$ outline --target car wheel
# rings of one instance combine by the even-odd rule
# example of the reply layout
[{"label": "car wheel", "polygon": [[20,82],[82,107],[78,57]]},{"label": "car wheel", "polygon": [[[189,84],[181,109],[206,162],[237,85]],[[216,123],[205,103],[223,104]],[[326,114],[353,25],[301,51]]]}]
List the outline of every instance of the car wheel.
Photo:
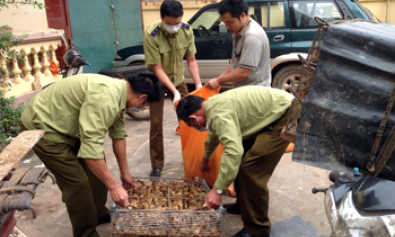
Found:
[{"label": "car wheel", "polygon": [[143,110],[138,112],[134,112],[126,111],[125,112],[129,117],[135,120],[149,120],[150,118],[150,114],[148,106],[147,108]]},{"label": "car wheel", "polygon": [[279,70],[276,74],[273,79],[272,87],[284,90],[290,92],[291,92],[290,88],[292,88],[295,92],[297,89],[299,80],[301,76],[302,70],[302,68],[300,64],[293,64],[286,66]]}]

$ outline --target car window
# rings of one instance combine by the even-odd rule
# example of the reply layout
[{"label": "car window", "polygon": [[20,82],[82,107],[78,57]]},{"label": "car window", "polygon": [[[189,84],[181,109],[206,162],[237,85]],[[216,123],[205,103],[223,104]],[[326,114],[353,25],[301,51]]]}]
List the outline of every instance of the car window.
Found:
[{"label": "car window", "polygon": [[[380,20],[375,16],[366,8],[359,3],[361,2],[355,1],[353,3],[358,6],[358,7],[361,11],[365,13],[369,20],[375,22],[380,22]],[[352,8],[353,12],[354,12],[358,9],[356,8]]]},{"label": "car window", "polygon": [[283,2],[282,2],[270,2],[266,3],[263,3],[260,7],[262,26],[263,28],[267,29],[284,28],[285,26],[284,4]]},{"label": "car window", "polygon": [[303,28],[318,27],[318,23],[314,19],[314,17],[318,17],[328,22],[344,19],[342,15],[337,7],[334,2],[330,1],[321,2],[305,1],[293,1],[290,6],[290,10],[291,24],[293,28]]},{"label": "car window", "polygon": [[220,15],[217,8],[212,8],[205,11],[197,18],[195,20],[191,25],[192,28],[194,33],[195,38],[201,38],[212,37],[216,36],[221,33],[226,33],[227,31],[225,24],[221,21]]}]

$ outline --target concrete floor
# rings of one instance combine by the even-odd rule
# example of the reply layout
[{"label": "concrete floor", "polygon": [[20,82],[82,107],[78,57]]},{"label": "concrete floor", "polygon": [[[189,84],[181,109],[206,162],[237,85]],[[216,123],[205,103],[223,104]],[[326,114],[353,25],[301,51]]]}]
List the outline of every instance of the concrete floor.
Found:
[{"label": "concrete floor", "polygon": [[[327,221],[323,203],[324,199],[324,194],[313,195],[310,190],[314,187],[328,187],[330,183],[327,177],[329,172],[324,170],[296,163],[291,161],[292,153],[286,153],[283,157],[275,171],[273,176],[269,183],[270,192],[270,209],[269,214],[273,224],[299,215],[306,222],[311,222],[320,233],[326,236],[330,236],[330,227]],[[71,226],[65,206],[61,201],[61,194],[59,188],[48,180],[37,188],[37,194],[32,203],[37,212],[37,218],[33,219],[30,210],[16,213],[17,225],[28,237],[56,236],[71,237],[72,233]],[[125,124],[128,130],[127,145],[127,151],[129,166],[132,176],[147,177],[150,170],[148,130],[149,132],[149,121],[137,121],[126,117]],[[176,115],[174,111],[170,100],[166,100],[165,107],[164,133],[165,147],[165,165],[162,177],[173,178],[183,178],[183,158],[182,160],[180,137],[174,132],[177,125]],[[228,215],[226,220],[224,236],[232,236],[242,228],[243,224],[239,216]],[[108,165],[114,176],[119,180],[119,172],[116,160],[112,152],[111,140],[107,136],[104,145]],[[21,161],[20,167],[42,165],[41,161],[34,157]],[[100,235],[104,237],[111,236],[110,224],[105,224],[97,228]],[[223,196],[223,203],[235,202],[233,198]],[[112,207],[113,203],[109,195],[107,206]]]}]

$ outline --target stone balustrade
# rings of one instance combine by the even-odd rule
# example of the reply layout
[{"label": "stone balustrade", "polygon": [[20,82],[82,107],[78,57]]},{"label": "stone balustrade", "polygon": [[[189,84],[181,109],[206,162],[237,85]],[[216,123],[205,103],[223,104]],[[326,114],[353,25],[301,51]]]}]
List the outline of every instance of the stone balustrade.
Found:
[{"label": "stone balustrade", "polygon": [[24,39],[23,44],[12,47],[15,50],[22,56],[24,60],[18,60],[5,55],[0,55],[0,67],[4,69],[8,69],[8,73],[0,79],[0,88],[6,91],[5,96],[8,97],[13,96],[18,97],[29,92],[40,90],[46,85],[61,79],[63,77],[57,73],[51,72],[50,67],[51,60],[60,69],[58,60],[56,59],[55,50],[61,46],[63,31],[59,30],[46,30],[42,31],[29,33],[27,37]]}]

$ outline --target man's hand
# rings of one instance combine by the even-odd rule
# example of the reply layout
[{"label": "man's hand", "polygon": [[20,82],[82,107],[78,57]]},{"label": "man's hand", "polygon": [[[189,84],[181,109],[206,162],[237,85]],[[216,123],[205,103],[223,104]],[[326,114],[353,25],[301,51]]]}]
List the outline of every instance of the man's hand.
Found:
[{"label": "man's hand", "polygon": [[208,172],[209,172],[210,168],[209,160],[203,158],[201,162],[199,164],[199,168],[203,173]]},{"label": "man's hand", "polygon": [[117,186],[117,187],[111,190],[109,190],[110,192],[111,197],[113,201],[121,207],[127,207],[130,205],[129,201],[129,197],[127,192],[123,187],[119,186]]},{"label": "man's hand", "polygon": [[209,79],[208,83],[205,84],[205,86],[209,88],[214,90],[215,89],[219,88],[220,84],[218,78],[214,78],[210,80]]},{"label": "man's hand", "polygon": [[175,105],[177,101],[179,101],[181,99],[181,95],[178,90],[177,90],[173,92],[174,96],[173,103],[175,109],[176,107],[176,105]]},{"label": "man's hand", "polygon": [[205,198],[205,202],[203,206],[203,207],[207,207],[209,209],[213,208],[215,209],[219,207],[221,203],[221,195],[220,195],[216,192],[217,191],[213,189],[211,190],[210,190],[208,194],[207,194]]},{"label": "man's hand", "polygon": [[196,85],[196,90],[200,89],[202,86],[202,84],[200,83]]},{"label": "man's hand", "polygon": [[128,189],[135,188],[136,186],[135,180],[133,178],[130,174],[131,173],[126,173],[128,174],[121,174],[121,180],[123,184],[124,188]]}]

